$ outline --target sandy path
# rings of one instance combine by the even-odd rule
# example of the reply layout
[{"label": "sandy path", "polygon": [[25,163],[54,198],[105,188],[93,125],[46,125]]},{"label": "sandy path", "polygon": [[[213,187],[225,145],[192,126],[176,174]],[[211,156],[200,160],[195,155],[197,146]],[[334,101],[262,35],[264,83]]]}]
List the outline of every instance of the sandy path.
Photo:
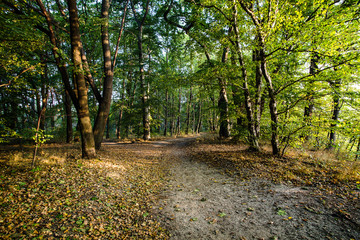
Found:
[{"label": "sandy path", "polygon": [[186,146],[194,139],[177,139],[167,148],[164,158],[169,161],[170,169],[170,175],[168,185],[160,199],[159,205],[155,207],[160,220],[165,228],[169,229],[172,239],[360,239],[360,234],[358,226],[336,215],[325,207],[316,197],[312,196],[312,189],[291,187],[283,185],[276,185],[268,181],[257,179],[253,179],[249,181],[239,181],[222,173],[222,170],[215,169],[202,162],[190,159],[186,153]]}]

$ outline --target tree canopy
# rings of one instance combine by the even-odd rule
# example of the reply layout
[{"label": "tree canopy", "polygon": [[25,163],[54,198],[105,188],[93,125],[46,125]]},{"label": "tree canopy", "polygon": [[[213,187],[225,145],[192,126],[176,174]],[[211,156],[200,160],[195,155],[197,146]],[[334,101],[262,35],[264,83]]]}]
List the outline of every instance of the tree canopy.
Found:
[{"label": "tree canopy", "polygon": [[23,141],[36,132],[41,130],[59,140],[73,141],[81,138],[83,158],[94,158],[104,138],[119,138],[140,137],[148,141],[152,136],[193,134],[205,131],[216,131],[222,139],[230,138],[247,142],[251,151],[261,151],[264,144],[271,143],[273,155],[284,155],[288,148],[330,149],[344,152],[351,158],[356,158],[360,154],[359,99],[359,5],[357,1],[303,0],[299,1],[201,0],[137,0],[115,1],[38,0],[34,1],[4,0],[0,3],[1,12],[0,63],[0,141]]}]

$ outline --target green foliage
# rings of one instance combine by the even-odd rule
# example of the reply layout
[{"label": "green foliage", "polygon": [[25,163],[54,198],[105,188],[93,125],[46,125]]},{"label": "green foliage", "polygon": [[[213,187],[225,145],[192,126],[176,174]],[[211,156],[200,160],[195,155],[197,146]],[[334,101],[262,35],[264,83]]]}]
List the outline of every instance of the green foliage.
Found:
[{"label": "green foliage", "polygon": [[0,119],[0,143],[5,143],[9,142],[10,137],[11,138],[16,138],[20,136],[15,131],[10,128],[6,126],[5,125],[5,121],[2,119]]}]

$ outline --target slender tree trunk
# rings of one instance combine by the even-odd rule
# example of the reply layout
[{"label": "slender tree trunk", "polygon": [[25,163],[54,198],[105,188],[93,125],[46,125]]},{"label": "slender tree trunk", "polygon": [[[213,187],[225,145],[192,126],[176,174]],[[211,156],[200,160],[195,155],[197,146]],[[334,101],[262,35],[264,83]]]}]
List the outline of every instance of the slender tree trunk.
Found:
[{"label": "slender tree trunk", "polygon": [[147,0],[145,8],[143,9],[145,12],[141,19],[138,16],[134,6],[134,2],[131,2],[133,14],[138,27],[137,39],[138,49],[139,72],[140,78],[140,82],[142,97],[141,95],[142,107],[142,120],[143,140],[150,140],[150,109],[148,101],[149,95],[148,97],[149,87],[145,80],[144,66],[143,47],[143,29],[146,18],[149,11],[149,6],[150,0]]},{"label": "slender tree trunk", "polygon": [[63,97],[64,99],[64,105],[66,117],[66,141],[67,143],[71,143],[73,140],[73,135],[72,118],[71,101],[71,99],[67,91],[66,90]]},{"label": "slender tree trunk", "polygon": [[167,136],[167,132],[168,118],[168,102],[169,102],[168,98],[169,98],[168,94],[168,90],[166,88],[165,104],[164,109],[165,107],[164,126],[164,131],[163,135],[166,136]]},{"label": "slender tree trunk", "polygon": [[181,87],[179,88],[178,99],[178,111],[177,118],[176,131],[176,135],[180,135],[181,131],[180,132],[181,126],[180,127],[181,122],[180,119],[181,121]]},{"label": "slender tree trunk", "polygon": [[255,129],[257,136],[258,140],[260,137],[260,125],[262,113],[264,105],[264,100],[262,97],[262,76],[261,63],[259,58],[259,54],[260,54],[258,50],[255,50],[254,55],[254,60],[256,65],[255,67],[255,71],[256,77],[255,75],[256,85],[255,105]]},{"label": "slender tree trunk", "polygon": [[100,149],[105,129],[109,115],[110,109],[112,92],[113,84],[113,70],[111,58],[110,43],[108,30],[109,26],[109,16],[110,0],[102,0],[102,9],[101,18],[103,19],[103,23],[101,27],[101,34],[103,54],[104,64],[104,71],[105,77],[103,83],[103,96],[100,102],[99,101],[99,106],[94,126],[94,137],[95,145],[96,149]]},{"label": "slender tree trunk", "polygon": [[[39,113],[40,123],[39,127],[41,130],[45,130],[46,112],[49,93],[48,80],[48,72],[46,56],[42,56],[43,68],[43,72],[41,75],[42,86],[40,91],[41,95],[41,110],[39,107]],[[39,99],[39,104],[40,102],[40,97]]]},{"label": "slender tree trunk", "polygon": [[41,99],[42,104],[42,108],[40,112],[40,128],[41,130],[45,130],[45,128],[46,114],[45,116],[46,110],[48,108],[46,108],[48,101],[48,97],[49,93],[48,86],[45,86],[41,88],[41,95],[42,101]]},{"label": "slender tree trunk", "polygon": [[[36,131],[35,138],[35,147],[32,162],[32,168],[36,167],[35,166],[37,153],[38,148],[40,143],[38,139],[38,134],[40,129],[42,114],[43,116],[42,112],[46,110],[46,108],[47,104],[46,104],[48,100],[49,95],[48,92],[46,96],[44,96],[45,100],[43,98],[43,104],[41,108],[39,115],[38,113],[38,118]],[[45,105],[44,103],[45,101]]]},{"label": "slender tree trunk", "polygon": [[341,82],[342,81],[338,80],[334,82],[330,82],[330,84],[334,90],[333,97],[333,106],[332,121],[330,125],[329,142],[327,149],[331,150],[332,149],[334,148],[336,141],[336,129],[341,107],[340,104],[340,92]]},{"label": "slender tree trunk", "polygon": [[83,69],[81,55],[81,43],[79,27],[79,22],[77,8],[76,4],[76,0],[68,0],[68,7],[70,18],[70,33],[72,58],[72,62],[74,66],[74,79],[76,84],[76,88],[78,103],[78,115],[80,126],[81,135],[82,141],[82,156],[85,158],[96,158],[94,135],[92,129],[88,105],[88,101],[87,88],[85,78],[83,73]]},{"label": "slender tree trunk", "polygon": [[[229,138],[230,136],[229,126],[228,105],[228,100],[226,90],[226,81],[223,79],[219,79],[220,90],[218,103],[218,107],[220,114],[220,122],[219,137],[222,138]],[[228,47],[223,49],[222,62],[224,65],[227,61],[228,53],[229,49]]]},{"label": "slender tree trunk", "polygon": [[117,125],[117,132],[116,130],[117,135],[117,139],[120,139],[121,135],[121,127],[123,115],[123,109],[121,108],[119,112],[119,115]]},{"label": "slender tree trunk", "polygon": [[196,105],[196,100],[193,105],[193,110],[192,108],[193,112],[193,121],[192,126],[193,124],[192,129],[192,134],[197,133],[197,131],[196,126],[197,128],[196,121],[196,109],[195,111]]},{"label": "slender tree trunk", "polygon": [[280,153],[278,135],[278,121],[277,104],[276,95],[272,84],[272,80],[267,70],[267,67],[265,53],[263,47],[263,41],[264,40],[260,39],[260,49],[261,69],[263,74],[266,81],[268,90],[269,98],[269,106],[270,110],[271,120],[272,138],[271,136],[272,151],[273,155],[279,155]]},{"label": "slender tree trunk", "polygon": [[[53,109],[55,101],[55,98],[54,97],[55,93],[53,89],[51,91],[51,100],[49,108],[52,109]],[[51,120],[51,129],[54,129],[55,127],[55,115],[56,114],[52,113]]]},{"label": "slender tree trunk", "polygon": [[211,114],[211,119],[210,123],[209,127],[210,125],[210,130],[214,132],[216,131],[216,122],[217,116],[216,112],[215,108],[216,110],[216,105],[215,96],[211,98],[212,102],[213,108],[210,114]]},{"label": "slender tree trunk", "polygon": [[139,54],[138,52],[139,63],[140,81],[142,96],[141,95],[142,107],[142,115],[143,135],[143,139],[145,140],[149,140],[150,138],[150,126],[149,111],[147,91],[146,91],[147,86],[145,80],[144,68],[143,57],[142,33],[142,26],[141,26],[139,31],[138,38],[138,48]]},{"label": "slender tree trunk", "polygon": [[124,102],[125,90],[126,84],[125,77],[122,82],[122,86],[120,98],[120,106],[119,115],[117,123],[117,129],[116,131],[117,139],[120,139],[121,133],[121,128],[123,113],[123,108]]},{"label": "slender tree trunk", "polygon": [[108,116],[106,126],[106,139],[109,139],[110,137],[110,120]]},{"label": "slender tree trunk", "polygon": [[191,110],[190,110],[192,102],[192,86],[190,86],[189,99],[188,97],[187,108],[187,112],[186,123],[185,134],[187,135],[189,134],[190,120]]},{"label": "slender tree trunk", "polygon": [[234,14],[233,12],[234,20],[233,25],[235,37],[236,37],[235,46],[236,51],[242,75],[244,98],[246,113],[248,121],[249,143],[250,145],[249,150],[252,151],[260,151],[260,148],[258,140],[258,136],[256,130],[254,115],[252,107],[252,102],[248,84],[248,78],[247,73],[242,54],[242,52],[240,44],[240,34],[238,29],[237,16],[238,15],[236,6],[234,6]]},{"label": "slender tree trunk", "polygon": [[174,110],[174,99],[173,95],[171,95],[170,116],[171,116],[170,119],[170,135],[173,136],[174,132],[174,127],[175,123],[174,118],[175,111]]},{"label": "slender tree trunk", "polygon": [[[313,85],[313,81],[310,81],[309,84],[309,89],[307,93],[305,109],[304,110],[304,120],[306,125],[311,126],[311,121],[314,109],[314,94],[315,94]],[[315,75],[318,68],[317,64],[318,62],[318,56],[315,54],[311,56],[310,63],[310,67],[309,71],[310,75],[316,76]],[[306,135],[305,134],[305,139],[308,140],[310,139],[311,133]]]},{"label": "slender tree trunk", "polygon": [[198,107],[199,105],[198,115],[198,119],[196,127],[196,133],[200,133],[201,132],[202,118],[202,103],[201,99],[199,103]]},{"label": "slender tree trunk", "polygon": [[356,162],[359,158],[360,152],[360,138],[359,136],[358,143],[357,150],[355,158],[355,160]]}]

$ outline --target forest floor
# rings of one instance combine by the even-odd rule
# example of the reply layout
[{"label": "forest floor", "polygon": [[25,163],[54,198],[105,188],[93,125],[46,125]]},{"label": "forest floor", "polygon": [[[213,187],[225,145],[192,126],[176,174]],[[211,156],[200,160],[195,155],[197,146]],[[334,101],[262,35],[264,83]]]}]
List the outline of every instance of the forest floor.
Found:
[{"label": "forest floor", "polygon": [[187,239],[360,239],[360,162],[317,159],[300,153],[292,157],[276,158],[267,153],[258,154],[247,152],[245,146],[201,137],[188,138],[162,139],[146,142],[138,141],[106,142],[99,154],[99,159],[84,160],[79,157],[79,146],[59,144],[48,144],[43,146],[39,154],[37,167],[33,169],[29,168],[32,151],[31,146],[0,146],[0,239]]}]

